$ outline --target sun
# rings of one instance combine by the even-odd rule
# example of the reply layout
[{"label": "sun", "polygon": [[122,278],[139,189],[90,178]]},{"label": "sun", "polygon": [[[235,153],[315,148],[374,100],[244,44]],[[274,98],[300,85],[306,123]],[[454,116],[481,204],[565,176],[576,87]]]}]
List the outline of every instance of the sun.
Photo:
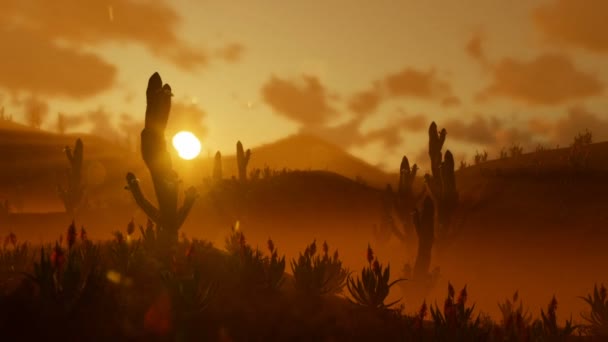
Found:
[{"label": "sun", "polygon": [[200,154],[201,150],[201,144],[199,140],[193,133],[186,131],[180,131],[173,136],[172,143],[174,147],[178,153],[179,157],[186,160],[191,160],[195,158]]}]

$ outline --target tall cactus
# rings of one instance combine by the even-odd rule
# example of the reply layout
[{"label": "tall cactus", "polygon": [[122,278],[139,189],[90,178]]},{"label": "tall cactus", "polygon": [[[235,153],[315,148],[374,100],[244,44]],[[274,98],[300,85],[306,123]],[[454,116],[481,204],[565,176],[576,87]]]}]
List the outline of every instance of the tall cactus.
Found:
[{"label": "tall cactus", "polygon": [[249,162],[251,155],[251,150],[247,148],[247,151],[244,151],[242,143],[239,140],[236,145],[237,149],[237,164],[238,166],[239,180],[244,183],[247,179],[247,166]]},{"label": "tall cactus", "polygon": [[63,188],[60,184],[57,189],[59,196],[63,203],[67,213],[74,216],[82,204],[84,195],[84,187],[82,179],[82,170],[84,149],[82,139],[77,139],[73,150],[70,146],[66,146],[64,150],[70,166],[67,172],[67,187]]},{"label": "tall cactus", "polygon": [[172,162],[166,144],[165,131],[171,108],[171,87],[167,84],[163,85],[161,77],[158,73],[154,73],[149,80],[146,93],[147,99],[147,104],[145,116],[145,126],[141,133],[141,153],[144,161],[151,175],[158,203],[158,208],[145,198],[140,188],[138,180],[134,174],[130,172],[126,174],[127,188],[132,194],[137,204],[156,225],[158,230],[158,237],[169,247],[174,246],[178,238],[178,231],[184,222],[192,207],[197,196],[197,191],[193,186],[186,190],[183,204],[179,209],[177,204],[178,194],[178,175],[172,168]]},{"label": "tall cactus", "polygon": [[215,155],[214,161],[213,174],[213,179],[216,181],[221,181],[223,177],[222,166],[222,160],[220,151],[217,151]]},{"label": "tall cactus", "polygon": [[431,162],[431,168],[433,177],[438,179],[440,176],[440,169],[442,157],[442,153],[441,151],[444,144],[446,138],[447,132],[444,127],[438,134],[437,126],[435,122],[432,122],[429,128],[428,135],[429,133],[429,155]]},{"label": "tall cactus", "polygon": [[421,213],[417,208],[413,214],[413,220],[418,238],[418,246],[417,255],[414,267],[414,279],[424,279],[429,275],[429,271],[431,260],[431,254],[434,241],[434,224],[435,208],[432,199],[427,196],[424,201]]},{"label": "tall cactus", "polygon": [[437,131],[437,125],[433,121],[429,128],[429,155],[431,159],[431,163],[432,175],[426,174],[425,179],[426,185],[434,200],[436,205],[439,228],[439,234],[443,235],[447,234],[453,212],[458,202],[458,193],[456,189],[456,182],[454,173],[455,165],[452,153],[448,149],[442,159],[442,149],[447,133],[444,127],[439,134]]}]

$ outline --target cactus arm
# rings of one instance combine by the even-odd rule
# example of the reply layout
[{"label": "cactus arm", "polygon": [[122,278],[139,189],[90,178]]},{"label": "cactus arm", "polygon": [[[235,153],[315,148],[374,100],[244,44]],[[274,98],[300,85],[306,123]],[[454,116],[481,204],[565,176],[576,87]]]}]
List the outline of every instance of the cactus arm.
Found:
[{"label": "cactus arm", "polygon": [[139,185],[139,182],[136,177],[133,173],[129,172],[126,177],[127,183],[127,188],[131,193],[134,199],[138,205],[146,214],[150,219],[157,223],[160,221],[160,215],[159,211],[151,202],[147,200],[143,194]]},{"label": "cactus arm", "polygon": [[198,197],[198,193],[195,187],[191,187],[186,190],[185,194],[184,201],[180,209],[178,210],[176,226],[178,230],[182,226],[185,221],[195,202]]},{"label": "cactus arm", "polygon": [[245,168],[248,164],[251,156],[251,151],[249,148],[246,152],[244,162]]}]

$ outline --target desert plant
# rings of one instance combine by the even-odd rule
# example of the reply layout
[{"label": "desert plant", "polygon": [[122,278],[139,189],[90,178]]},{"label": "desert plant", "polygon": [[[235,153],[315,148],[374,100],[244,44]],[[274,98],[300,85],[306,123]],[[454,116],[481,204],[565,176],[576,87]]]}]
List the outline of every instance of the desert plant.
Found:
[{"label": "desert plant", "polygon": [[265,266],[266,284],[266,288],[271,291],[278,291],[282,285],[285,279],[284,275],[285,265],[285,256],[279,257],[277,249],[270,238],[268,241],[268,249],[270,253],[269,257],[265,259],[264,266]]},{"label": "desert plant", "polygon": [[502,316],[501,325],[502,333],[505,338],[510,341],[522,341],[527,339],[530,333],[529,330],[532,320],[532,316],[530,312],[526,310],[524,310],[523,303],[519,297],[518,291],[517,293],[516,291],[511,299],[506,299],[505,302],[498,304]]},{"label": "desert plant", "polygon": [[223,179],[222,166],[222,160],[220,151],[217,151],[214,158],[213,176],[213,180],[216,181],[220,181]]},{"label": "desert plant", "polygon": [[434,238],[434,223],[435,211],[433,202],[430,197],[426,197],[423,204],[422,211],[415,210],[413,214],[413,220],[418,238],[418,246],[417,255],[414,267],[414,279],[419,280],[425,280],[429,275],[429,271],[431,260],[431,255]]},{"label": "desert plant", "polygon": [[607,291],[603,284],[599,288],[595,284],[593,294],[589,294],[585,297],[579,297],[582,299],[589,305],[590,312],[581,314],[582,318],[588,323],[585,327],[593,336],[608,337],[608,298]]},{"label": "desert plant", "polygon": [[572,324],[572,320],[566,320],[566,325],[562,328],[560,328],[557,323],[557,301],[554,295],[547,308],[547,314],[541,308],[541,318],[534,321],[532,325],[532,331],[531,335],[533,340],[550,341],[557,341],[564,340],[569,336],[571,336],[578,327]]},{"label": "desert plant", "polygon": [[0,272],[21,272],[25,270],[29,261],[30,261],[28,257],[29,249],[27,242],[18,243],[16,235],[11,231],[4,240],[3,246],[0,250]]},{"label": "desert plant", "polygon": [[588,130],[586,130],[585,133],[580,132],[574,137],[574,141],[570,148],[570,152],[568,158],[568,162],[571,167],[577,170],[587,167],[588,162],[590,153],[589,145],[591,145],[592,141],[592,133]]},{"label": "desert plant", "polygon": [[104,281],[104,275],[99,262],[100,258],[99,247],[90,243],[83,243],[77,247],[73,244],[63,248],[60,242],[56,242],[54,247],[49,251],[43,247],[41,248],[39,262],[34,262],[34,273],[25,273],[26,277],[39,287],[38,298],[41,302],[41,308],[57,315],[72,315],[82,305],[96,295]]},{"label": "desert plant", "polygon": [[517,143],[513,143],[509,149],[509,155],[511,158],[515,158],[520,156],[523,155],[523,146]]},{"label": "desert plant", "polygon": [[400,198],[407,201],[409,199],[413,198],[413,183],[416,177],[418,169],[417,163],[410,167],[409,159],[404,155],[401,162],[400,167],[400,175],[398,191]]},{"label": "desert plant", "polygon": [[245,182],[247,179],[247,166],[250,160],[251,155],[251,151],[252,150],[248,149],[244,151],[242,143],[238,141],[236,146],[237,150],[237,162],[239,178],[240,182]]},{"label": "desert plant", "polygon": [[579,132],[574,138],[573,146],[574,145],[582,145],[584,146],[592,144],[593,140],[592,132],[587,129],[586,128],[585,132]]},{"label": "desert plant", "polygon": [[285,257],[279,257],[278,251],[271,239],[268,240],[268,249],[271,256],[265,256],[258,248],[254,249],[247,243],[244,233],[237,228],[233,227],[231,234],[226,238],[226,249],[236,262],[236,272],[241,290],[254,291],[262,290],[270,292],[275,292],[280,289],[284,281]]},{"label": "desert plant", "polygon": [[83,204],[85,187],[84,186],[82,178],[83,166],[83,143],[81,139],[77,139],[73,150],[70,146],[65,146],[64,150],[70,166],[66,173],[67,179],[67,187],[63,188],[60,184],[57,189],[58,194],[62,201],[66,210],[69,215],[74,215]]},{"label": "desert plant", "polygon": [[145,118],[145,126],[141,134],[141,151],[143,159],[151,175],[158,203],[158,208],[145,198],[140,188],[138,180],[134,174],[129,172],[126,177],[128,189],[138,205],[157,226],[157,238],[162,242],[163,254],[177,244],[179,230],[191,210],[197,196],[197,188],[191,187],[186,190],[182,206],[178,209],[178,191],[179,181],[176,173],[172,168],[171,158],[166,146],[165,131],[170,112],[172,92],[168,84],[163,85],[161,77],[158,73],[154,73],[149,80],[146,93],[147,103]]},{"label": "desert plant", "polygon": [[444,303],[443,313],[435,303],[435,307],[430,309],[434,324],[435,336],[437,340],[471,341],[478,340],[486,333],[481,328],[480,316],[473,318],[474,305],[467,307],[466,303],[468,296],[466,284],[460,292],[458,297],[455,301],[455,292],[452,285],[448,282],[448,295]]},{"label": "desert plant", "polygon": [[447,133],[444,128],[438,134],[436,122],[432,122],[429,128],[429,155],[431,159],[432,167],[432,174],[425,174],[425,182],[428,190],[431,194],[435,203],[435,208],[437,212],[438,228],[438,232],[441,237],[445,237],[447,235],[453,213],[458,203],[458,193],[456,187],[456,182],[454,172],[455,165],[452,153],[448,150],[445,152],[442,162],[441,152]]},{"label": "desert plant", "polygon": [[477,151],[476,152],[474,157],[474,161],[475,165],[486,162],[488,157],[488,152],[486,151],[484,151],[481,153]]},{"label": "desert plant", "polygon": [[250,179],[253,181],[258,181],[261,177],[261,171],[259,168],[255,168],[251,170],[250,175]]},{"label": "desert plant", "polygon": [[507,151],[506,147],[503,147],[500,151],[499,155],[499,159],[504,160],[502,159],[507,159],[509,155],[508,151]]},{"label": "desert plant", "polygon": [[307,297],[317,298],[324,295],[332,295],[340,293],[345,285],[349,274],[349,271],[343,267],[342,262],[339,258],[338,251],[334,251],[333,258],[329,254],[329,248],[326,242],[323,245],[323,255],[317,254],[316,240],[306,247],[304,253],[300,253],[298,258],[291,261],[291,267],[294,277],[296,290],[301,294]]},{"label": "desert plant", "polygon": [[113,234],[114,238],[110,243],[110,248],[112,260],[112,265],[115,271],[117,271],[123,275],[130,275],[135,268],[136,270],[141,263],[142,254],[140,249],[142,242],[141,240],[134,240],[132,237],[135,230],[135,224],[133,220],[127,225],[126,236],[120,231],[115,231]]},{"label": "desert plant", "polygon": [[397,283],[406,279],[398,279],[390,282],[390,265],[383,267],[375,257],[370,245],[368,245],[367,256],[368,265],[363,268],[360,275],[355,280],[348,275],[347,286],[349,292],[353,299],[348,298],[350,302],[363,308],[376,311],[385,311],[390,309],[393,305],[397,304],[400,300],[385,304],[385,301],[389,294],[390,288]]},{"label": "desert plant", "polygon": [[469,167],[468,163],[464,160],[461,160],[459,166],[459,170],[462,170],[467,168],[468,167]]},{"label": "desert plant", "polygon": [[536,147],[535,151],[536,153],[540,153],[545,151],[548,149],[545,146],[539,143]]}]

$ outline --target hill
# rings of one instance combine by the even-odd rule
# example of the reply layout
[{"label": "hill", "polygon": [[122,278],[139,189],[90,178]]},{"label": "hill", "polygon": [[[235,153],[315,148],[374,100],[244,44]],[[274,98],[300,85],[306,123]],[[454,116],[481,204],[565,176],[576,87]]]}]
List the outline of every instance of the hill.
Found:
[{"label": "hill", "polygon": [[[330,171],[352,179],[361,179],[371,185],[380,187],[385,185],[390,176],[367,162],[353,156],[339,147],[312,135],[296,134],[272,143],[254,147],[244,145],[244,149],[251,148],[252,154],[248,169],[251,170],[257,168],[263,169],[267,166],[275,170],[289,169],[306,170],[321,170]],[[222,158],[225,176],[236,175],[237,171],[235,153],[236,149],[230,153],[223,153]],[[211,171],[212,163],[207,160],[206,167]]]}]

